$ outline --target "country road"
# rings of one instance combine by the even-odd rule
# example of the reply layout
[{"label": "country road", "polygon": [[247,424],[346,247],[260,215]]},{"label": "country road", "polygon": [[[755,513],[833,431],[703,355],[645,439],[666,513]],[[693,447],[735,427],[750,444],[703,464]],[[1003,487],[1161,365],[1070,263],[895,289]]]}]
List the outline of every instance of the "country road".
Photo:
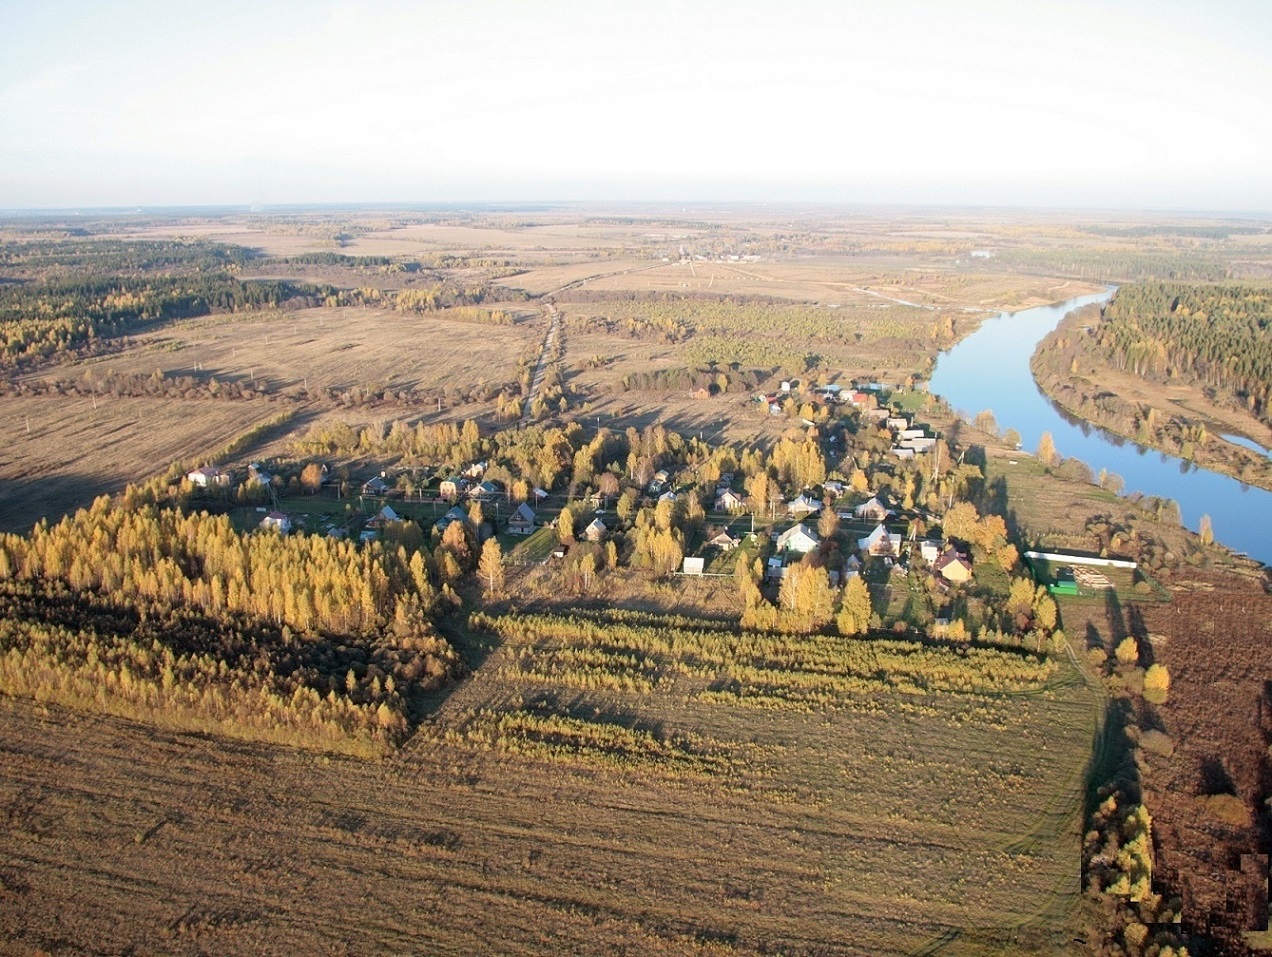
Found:
[{"label": "country road", "polygon": [[560,334],[560,314],[550,297],[566,290],[579,287],[596,279],[607,278],[658,268],[667,264],[659,262],[654,264],[608,273],[602,273],[572,281],[539,296],[548,315],[549,325],[525,401],[518,427],[524,427],[532,421],[531,409],[541,387],[546,371],[550,356],[556,347]]},{"label": "country road", "polygon": [[544,299],[544,305],[549,317],[549,327],[545,337],[538,361],[534,371],[519,423],[520,428],[529,424],[532,418],[532,406],[540,390],[550,356],[555,348],[560,332],[560,315],[553,302]]}]

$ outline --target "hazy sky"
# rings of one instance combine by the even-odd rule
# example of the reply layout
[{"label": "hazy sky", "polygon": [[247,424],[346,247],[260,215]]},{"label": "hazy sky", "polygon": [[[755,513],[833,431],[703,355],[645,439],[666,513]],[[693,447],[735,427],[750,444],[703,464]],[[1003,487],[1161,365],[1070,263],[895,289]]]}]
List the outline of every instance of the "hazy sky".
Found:
[{"label": "hazy sky", "polygon": [[765,2],[474,0],[251,2],[0,0],[0,207],[472,200],[760,200],[1065,205],[1272,211],[1272,8],[1267,0],[1077,0]]}]

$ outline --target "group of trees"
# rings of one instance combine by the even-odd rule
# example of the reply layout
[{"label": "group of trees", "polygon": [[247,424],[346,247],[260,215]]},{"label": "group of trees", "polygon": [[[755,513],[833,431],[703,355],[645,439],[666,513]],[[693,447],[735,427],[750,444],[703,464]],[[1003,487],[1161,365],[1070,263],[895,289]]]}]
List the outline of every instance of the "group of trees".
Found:
[{"label": "group of trees", "polygon": [[1134,283],[1120,288],[1104,311],[1104,319],[1096,333],[1100,346],[1113,364],[1143,377],[1162,381],[1181,378],[1227,393],[1265,421],[1271,421],[1269,403],[1272,398],[1272,288],[1262,285],[1229,283],[1212,285],[1159,283]]},{"label": "group of trees", "polygon": [[128,333],[150,323],[206,315],[210,313],[285,305],[316,305],[323,293],[323,289],[279,280],[241,281],[225,273],[202,273],[190,275],[117,276],[62,279],[19,285],[0,285],[0,360],[8,363],[52,356],[86,344]]},{"label": "group of trees", "polygon": [[6,629],[0,642],[0,681],[6,690],[73,705],[101,706],[116,713],[152,717],[181,726],[363,753],[389,746],[407,731],[407,694],[441,686],[462,667],[451,646],[435,633],[429,618],[438,597],[437,570],[425,549],[377,543],[359,546],[318,536],[238,533],[227,517],[157,507],[135,490],[118,505],[104,497],[56,525],[38,524],[29,536],[0,536],[0,597]]}]

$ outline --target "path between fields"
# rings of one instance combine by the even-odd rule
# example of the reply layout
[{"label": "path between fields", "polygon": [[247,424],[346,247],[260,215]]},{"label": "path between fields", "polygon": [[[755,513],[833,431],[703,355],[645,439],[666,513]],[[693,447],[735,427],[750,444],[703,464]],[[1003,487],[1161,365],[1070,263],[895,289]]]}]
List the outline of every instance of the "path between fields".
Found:
[{"label": "path between fields", "polygon": [[526,427],[532,419],[532,407],[542,385],[550,355],[554,348],[559,335],[560,315],[553,302],[546,300],[544,304],[549,316],[549,327],[543,343],[540,355],[531,380],[519,426]]},{"label": "path between fields", "polygon": [[659,262],[654,264],[608,273],[598,274],[569,282],[540,296],[549,317],[549,326],[525,401],[519,426],[524,427],[531,423],[532,416],[531,409],[541,387],[550,356],[560,335],[560,314],[550,297],[563,291],[581,286],[596,279],[613,277],[661,267],[666,263]]}]

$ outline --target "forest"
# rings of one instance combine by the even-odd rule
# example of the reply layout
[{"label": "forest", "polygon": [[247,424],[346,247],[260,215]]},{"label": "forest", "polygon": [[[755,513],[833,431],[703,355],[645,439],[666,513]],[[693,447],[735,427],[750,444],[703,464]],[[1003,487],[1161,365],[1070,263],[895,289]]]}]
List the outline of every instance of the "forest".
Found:
[{"label": "forest", "polygon": [[6,609],[1,682],[5,691],[182,726],[329,749],[380,752],[406,735],[411,695],[439,688],[460,672],[460,661],[450,645],[434,632],[430,617],[438,593],[430,579],[427,553],[372,544],[369,548],[321,537],[236,532],[227,516],[156,507],[153,489],[140,488],[115,504],[105,497],[55,525],[38,524],[29,536],[0,537],[0,574]]},{"label": "forest", "polygon": [[1272,421],[1269,400],[1272,396],[1272,287],[1260,284],[1229,284],[1204,285],[1156,282],[1131,284],[1120,288],[1104,311],[1104,318],[1097,331],[1098,343],[1114,366],[1157,381],[1180,379],[1195,381],[1232,397],[1265,421]]}]

